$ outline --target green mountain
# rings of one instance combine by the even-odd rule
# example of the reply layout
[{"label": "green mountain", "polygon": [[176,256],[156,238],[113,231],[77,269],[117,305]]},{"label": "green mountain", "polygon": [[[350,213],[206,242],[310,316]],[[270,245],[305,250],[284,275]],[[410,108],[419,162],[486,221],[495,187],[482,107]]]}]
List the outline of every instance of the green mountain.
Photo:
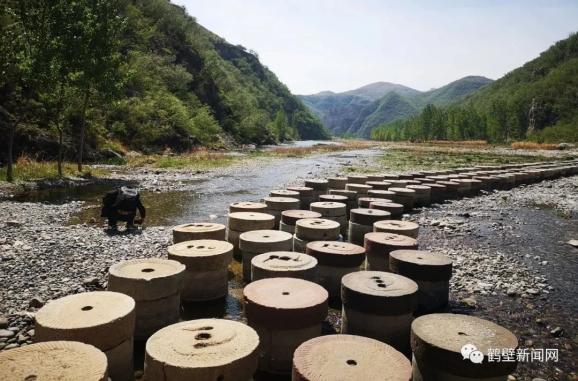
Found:
[{"label": "green mountain", "polygon": [[[181,151],[200,146],[222,147],[238,143],[272,143],[290,139],[328,139],[329,134],[319,121],[258,58],[257,54],[239,45],[233,45],[200,25],[184,9],[165,0],[137,0],[117,2],[106,0],[122,20],[117,36],[118,54],[114,53],[119,63],[113,75],[123,79],[114,85],[119,88],[113,99],[93,87],[86,109],[86,158],[99,158],[107,148],[155,152],[168,148]],[[24,113],[16,133],[14,152],[15,157],[25,152],[48,158],[55,157],[57,150],[57,134],[54,129],[54,116],[46,112],[45,106],[56,103],[54,91],[38,88],[29,91],[40,104],[37,108],[12,107],[11,100],[9,79],[0,78],[0,106],[13,115]],[[64,101],[62,124],[64,135],[65,157],[77,156],[82,104],[74,84],[76,73],[71,73],[69,81],[63,84]],[[0,28],[28,24],[18,23],[17,1],[0,6]],[[62,8],[47,8],[49,16],[56,12],[72,12],[78,9],[79,15],[101,11],[89,1],[80,1],[68,8],[61,0]],[[28,19],[43,13],[44,2],[23,11]],[[67,28],[78,27],[67,17],[60,17],[62,25],[54,37]],[[6,152],[6,140],[0,141],[0,149]],[[0,134],[6,127],[0,122]]]},{"label": "green mountain", "polygon": [[528,139],[543,142],[578,141],[578,34],[574,33],[569,38],[557,42],[535,59],[512,71],[494,82],[456,103],[441,109],[432,108],[404,122],[397,122],[383,125],[374,132],[375,137],[394,140],[406,139],[421,140],[448,139],[452,140],[475,139],[482,139],[494,142],[505,142]]},{"label": "green mountain", "polygon": [[382,124],[409,117],[416,114],[428,104],[445,105],[462,98],[476,91],[492,81],[484,77],[474,76],[469,76],[453,82],[438,89],[423,92],[401,85],[384,82],[379,82],[367,85],[357,89],[341,93],[323,92],[316,94],[299,96],[306,106],[318,116],[329,130],[336,135],[357,136],[368,138],[373,128]]}]

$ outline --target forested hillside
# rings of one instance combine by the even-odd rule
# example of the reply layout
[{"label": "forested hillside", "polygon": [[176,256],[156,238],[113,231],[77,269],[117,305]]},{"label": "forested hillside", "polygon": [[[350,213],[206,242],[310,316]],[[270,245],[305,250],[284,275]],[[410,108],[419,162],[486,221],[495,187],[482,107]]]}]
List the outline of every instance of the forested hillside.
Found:
[{"label": "forested hillside", "polygon": [[320,117],[326,127],[335,135],[370,137],[372,129],[379,125],[406,118],[415,115],[428,104],[445,105],[460,99],[476,91],[492,81],[488,78],[476,76],[470,76],[457,80],[438,89],[423,92],[401,85],[384,82],[375,83],[353,90],[341,93],[324,92],[311,95],[301,95],[300,97],[307,106]]},{"label": "forested hillside", "polygon": [[[46,158],[57,157],[61,135],[64,158],[78,157],[81,151],[90,158],[100,157],[106,149],[151,152],[167,149],[181,151],[200,146],[227,146],[237,143],[269,143],[291,139],[323,139],[329,136],[318,120],[259,60],[257,54],[239,45],[234,46],[202,27],[181,8],[165,0],[107,0],[47,1],[3,1],[0,10],[0,132],[4,137],[14,136],[14,157],[24,152]],[[10,138],[0,140],[0,147],[5,163]]]},{"label": "forested hillside", "polygon": [[381,140],[460,140],[481,139],[499,143],[527,139],[544,142],[578,141],[578,34],[573,34],[569,38],[556,43],[538,57],[463,100],[446,108],[428,106],[418,115],[405,121],[397,121],[375,128],[371,137]]}]

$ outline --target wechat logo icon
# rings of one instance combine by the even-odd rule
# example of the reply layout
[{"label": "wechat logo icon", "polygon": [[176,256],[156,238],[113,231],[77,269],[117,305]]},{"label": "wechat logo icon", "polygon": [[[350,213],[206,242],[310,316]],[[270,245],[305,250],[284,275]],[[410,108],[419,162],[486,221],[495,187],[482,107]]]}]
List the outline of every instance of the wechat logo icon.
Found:
[{"label": "wechat logo icon", "polygon": [[476,346],[472,344],[466,344],[462,346],[461,351],[460,351],[462,355],[464,360],[469,360],[474,363],[477,364],[481,364],[483,361],[484,356],[482,352],[478,350]]}]

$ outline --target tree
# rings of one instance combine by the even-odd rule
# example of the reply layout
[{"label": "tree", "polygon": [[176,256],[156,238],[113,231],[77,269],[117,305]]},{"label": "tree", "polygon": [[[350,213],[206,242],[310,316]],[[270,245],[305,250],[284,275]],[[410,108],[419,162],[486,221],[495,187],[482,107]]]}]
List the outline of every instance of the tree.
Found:
[{"label": "tree", "polygon": [[7,126],[8,134],[7,155],[7,171],[6,180],[10,182],[14,181],[13,166],[13,160],[14,138],[17,128],[28,114],[27,110],[35,105],[32,99],[32,85],[34,81],[34,59],[41,41],[37,39],[38,35],[26,33],[28,21],[33,20],[34,16],[38,16],[38,8],[32,6],[32,1],[25,0],[21,1],[5,1],[0,8],[0,121]]},{"label": "tree", "polygon": [[73,2],[67,2],[61,9],[62,21],[67,23],[63,33],[60,37],[62,46],[67,48],[67,55],[71,58],[69,64],[73,74],[71,82],[81,99],[81,104],[79,112],[80,124],[77,165],[78,171],[82,171],[86,129],[86,113],[95,91],[105,100],[110,100],[120,93],[122,78],[120,70],[121,56],[119,48],[121,44],[120,37],[125,21],[120,15],[120,2],[115,0],[77,0]]}]

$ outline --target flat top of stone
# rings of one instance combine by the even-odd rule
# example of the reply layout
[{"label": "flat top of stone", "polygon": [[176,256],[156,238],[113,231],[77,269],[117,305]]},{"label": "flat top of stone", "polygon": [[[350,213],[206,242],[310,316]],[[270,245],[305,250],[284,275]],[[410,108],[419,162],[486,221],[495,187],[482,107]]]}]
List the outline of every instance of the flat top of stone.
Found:
[{"label": "flat top of stone", "polygon": [[254,221],[270,221],[275,219],[275,217],[269,214],[256,212],[235,212],[233,213],[229,213],[228,218],[231,219],[239,220]]},{"label": "flat top of stone", "polygon": [[191,223],[179,225],[174,227],[173,230],[184,232],[205,232],[216,231],[220,230],[225,229],[225,225],[216,223],[204,222],[197,222],[195,223]]},{"label": "flat top of stone", "polygon": [[299,194],[299,192],[292,190],[284,189],[280,189],[278,190],[274,190],[270,191],[270,194],[280,195],[293,196],[298,196]]},{"label": "flat top of stone", "polygon": [[305,182],[306,184],[309,183],[323,184],[327,184],[328,182],[328,180],[324,179],[306,179]]},{"label": "flat top of stone", "polygon": [[93,381],[106,381],[105,376],[107,372],[107,359],[104,353],[91,345],[70,341],[52,341],[48,342],[37,343],[5,351],[0,353],[0,378],[7,380],[31,381],[35,380],[50,381],[74,380]]},{"label": "flat top of stone", "polygon": [[292,203],[299,202],[299,199],[291,197],[280,197],[270,196],[268,197],[264,197],[263,200],[267,203]]},{"label": "flat top of stone", "polygon": [[471,316],[445,313],[441,314],[431,314],[422,316],[413,321],[412,326],[412,336],[414,336],[423,344],[432,349],[440,349],[447,352],[453,352],[462,359],[461,351],[462,347],[467,344],[472,344],[487,357],[488,349],[514,349],[518,347],[518,341],[515,335],[505,328],[498,325],[490,321]]},{"label": "flat top of stone", "polygon": [[313,189],[314,188],[303,186],[291,186],[287,187],[288,190],[301,191],[312,191]]},{"label": "flat top of stone", "polygon": [[220,319],[198,319],[174,324],[161,329],[151,336],[146,344],[146,353],[156,360],[172,367],[183,368],[207,368],[225,366],[252,355],[257,350],[259,343],[259,337],[255,330],[247,325],[236,321]]},{"label": "flat top of stone", "polygon": [[371,202],[377,201],[381,201],[384,199],[379,198],[367,197],[362,197],[358,199],[358,201]]},{"label": "flat top of stone", "polygon": [[388,272],[372,271],[359,271],[346,274],[342,279],[342,286],[362,294],[369,295],[377,297],[392,298],[408,295],[412,295],[416,293],[418,289],[418,285],[412,280],[406,277],[396,274]]},{"label": "flat top of stone", "polygon": [[398,203],[389,202],[379,201],[374,201],[370,203],[376,205],[380,206],[396,208],[403,208],[403,205]]},{"label": "flat top of stone", "polygon": [[349,184],[346,184],[346,187],[352,188],[363,189],[368,189],[366,190],[372,189],[372,186],[364,184],[351,183],[347,183]]},{"label": "flat top of stone", "polygon": [[364,380],[407,381],[411,379],[412,371],[411,364],[405,356],[390,346],[374,339],[352,335],[340,334],[334,335],[320,336],[307,341],[299,346],[294,353],[293,364],[294,371],[303,379],[311,381],[340,380]]},{"label": "flat top of stone", "polygon": [[100,326],[109,324],[124,318],[133,313],[135,306],[135,301],[130,297],[121,293],[106,291],[99,291],[95,292],[88,292],[66,296],[50,302],[40,309],[35,316],[36,322],[44,327],[63,330],[68,329],[87,328]]},{"label": "flat top of stone", "polygon": [[333,229],[341,227],[338,222],[331,220],[320,218],[309,218],[307,219],[301,219],[296,222],[296,226],[311,229]]},{"label": "flat top of stone", "polygon": [[[321,201],[319,202],[315,202],[310,204],[311,209],[312,208],[317,208],[336,209],[340,209],[346,207],[346,204],[340,202],[326,201]],[[339,196],[344,198],[342,199],[346,199],[346,197],[342,196]]]},{"label": "flat top of stone", "polygon": [[407,236],[389,233],[381,232],[371,232],[364,235],[364,239],[370,241],[385,245],[406,246],[415,246],[418,242],[412,238]]},{"label": "flat top of stone", "polygon": [[427,185],[420,185],[416,184],[414,185],[408,185],[407,187],[408,189],[417,190],[422,190],[426,191],[431,189],[431,187]]},{"label": "flat top of stone", "polygon": [[390,195],[394,195],[395,193],[391,191],[387,190],[372,189],[367,192],[372,192],[369,194],[375,194]]},{"label": "flat top of stone", "polygon": [[289,217],[298,219],[311,218],[317,218],[321,217],[321,214],[317,212],[313,211],[305,210],[284,210],[286,211],[282,211],[282,215]]},{"label": "flat top of stone", "polygon": [[275,252],[270,252],[258,255],[252,258],[251,263],[254,266],[264,269],[275,271],[297,271],[310,269],[316,266],[318,262],[316,258],[306,254],[296,252],[280,251]]},{"label": "flat top of stone", "polygon": [[173,260],[157,258],[145,258],[141,259],[125,260],[112,265],[109,269],[109,273],[120,278],[129,278],[135,280],[140,280],[147,281],[153,279],[175,276],[186,270],[185,269],[185,265]]},{"label": "flat top of stone", "polygon": [[395,250],[390,253],[390,257],[392,257],[399,261],[401,261],[423,266],[450,266],[451,268],[452,263],[451,259],[443,255],[421,250]]},{"label": "flat top of stone", "polygon": [[344,181],[348,179],[345,177],[330,177],[326,179],[329,180],[333,180]]},{"label": "flat top of stone", "polygon": [[292,239],[293,235],[287,232],[275,230],[256,230],[243,233],[239,236],[240,241],[251,242],[264,243],[283,242]]},{"label": "flat top of stone", "polygon": [[398,193],[410,194],[414,194],[415,192],[414,190],[406,188],[394,187],[388,189],[393,192],[400,194]]},{"label": "flat top of stone", "polygon": [[207,239],[205,240],[199,240],[185,241],[168,247],[168,251],[171,255],[183,257],[205,257],[222,255],[231,252],[234,248],[232,244],[226,241],[214,240]]},{"label": "flat top of stone", "polygon": [[420,227],[418,224],[410,221],[394,220],[381,220],[383,221],[378,221],[374,223],[374,227],[395,230],[412,230]]},{"label": "flat top of stone", "polygon": [[235,202],[230,205],[236,208],[244,208],[251,209],[260,208],[264,209],[268,206],[266,204],[257,202]]},{"label": "flat top of stone", "polygon": [[307,243],[307,247],[317,252],[326,254],[337,255],[341,255],[350,256],[348,255],[365,256],[365,249],[361,246],[353,244],[348,242],[330,241],[315,241]]},{"label": "flat top of stone", "polygon": [[334,194],[331,194],[327,195],[322,195],[318,197],[322,200],[345,201],[348,199],[346,196]]},{"label": "flat top of stone", "polygon": [[[354,208],[356,209],[351,209],[350,213],[354,214],[371,216],[386,217],[390,216],[389,212],[376,209],[362,208]],[[375,202],[380,202],[378,201],[372,201]]]},{"label": "flat top of stone", "polygon": [[328,298],[328,292],[321,286],[315,283],[300,279],[294,278],[266,278],[251,283],[243,289],[244,299],[250,302],[269,309],[278,310],[290,310],[299,309],[316,308],[326,303]]}]

